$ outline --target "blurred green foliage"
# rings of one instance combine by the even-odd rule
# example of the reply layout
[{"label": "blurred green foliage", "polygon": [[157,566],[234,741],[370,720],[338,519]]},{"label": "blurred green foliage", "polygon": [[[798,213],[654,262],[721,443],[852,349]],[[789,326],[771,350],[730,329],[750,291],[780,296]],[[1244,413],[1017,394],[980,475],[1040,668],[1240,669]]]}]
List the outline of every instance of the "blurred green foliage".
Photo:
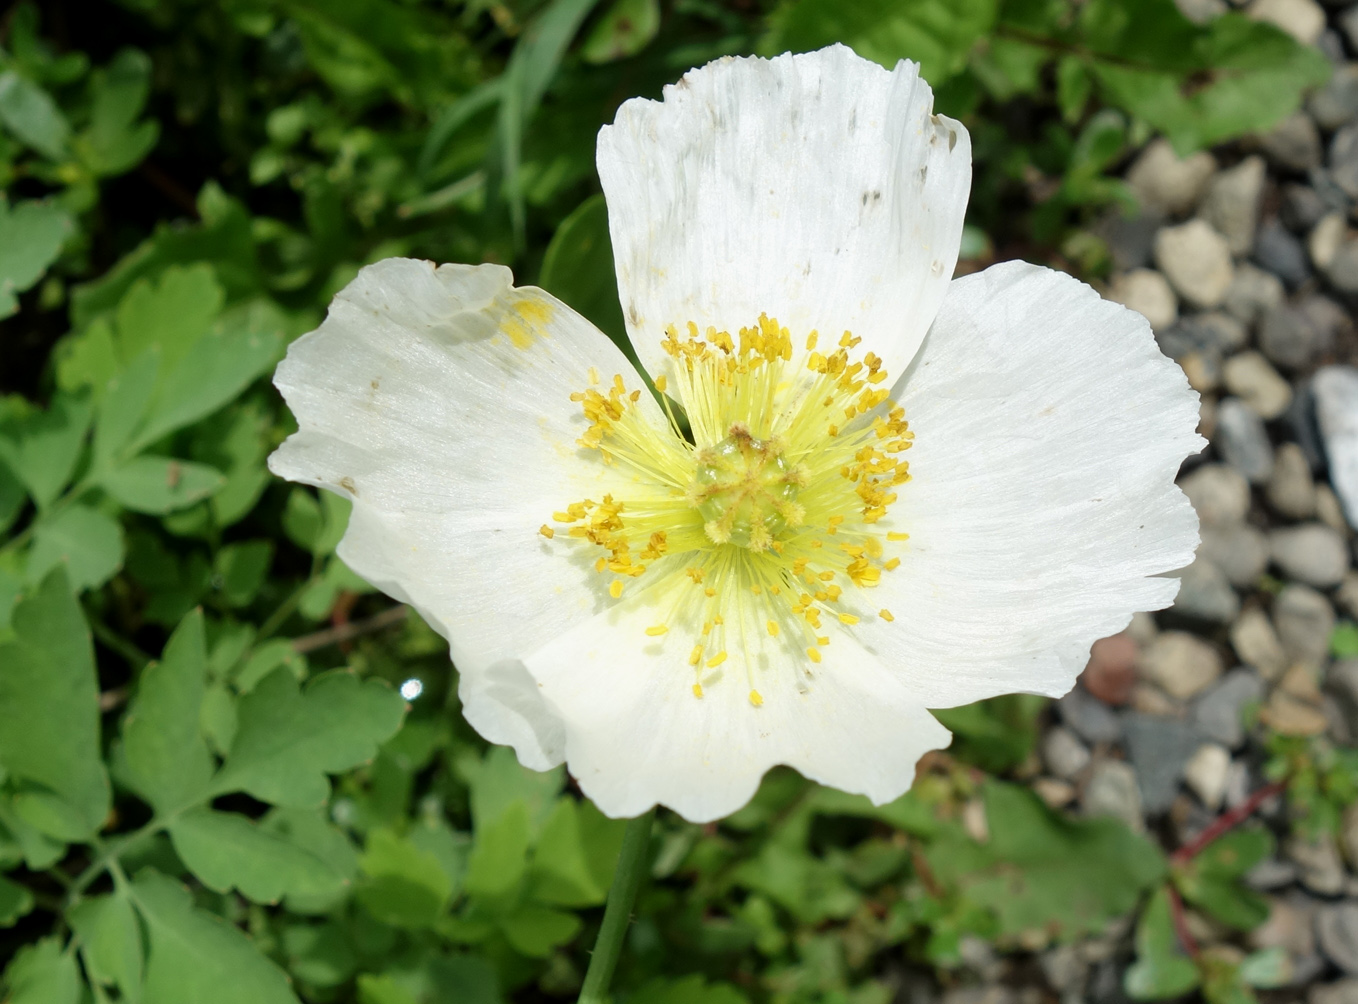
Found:
[{"label": "blurred green foliage", "polygon": [[[462,723],[445,644],[414,615],[392,607],[333,555],[348,517],[346,502],[270,479],[264,460],[292,425],[266,378],[291,339],[317,324],[330,298],[363,264],[392,254],[512,264],[623,339],[603,205],[593,167],[594,134],[624,98],[658,93],[688,68],[719,56],[846,43],[881,63],[919,59],[944,111],[964,119],[976,140],[977,182],[966,243],[970,256],[1017,252],[1097,270],[1101,254],[1082,226],[1127,196],[1112,172],[1154,131],[1186,151],[1281,119],[1328,70],[1319,54],[1235,13],[1193,26],[1166,0],[1127,5],[1110,0],[781,0],[121,0],[91,8],[56,0],[10,6],[0,23],[0,564],[0,990],[10,1004],[467,1003],[572,999],[599,923],[622,831],[576,794],[561,770],[535,775]],[[890,1001],[906,962],[958,973],[969,936],[1029,950],[1103,931],[1156,889],[1141,917],[1128,992],[1152,1000],[1202,985],[1215,1002],[1279,982],[1275,959],[1187,960],[1172,936],[1167,882],[1202,910],[1247,927],[1259,910],[1238,879],[1266,838],[1248,830],[1174,870],[1151,840],[1112,820],[1069,821],[1024,788],[1045,702],[1020,695],[941,714],[958,736],[953,752],[929,759],[912,794],[881,808],[775,770],[748,808],[709,828],[662,815],[653,839],[653,863],[617,983],[618,1000],[665,1004]],[[1358,773],[1344,753],[1280,739],[1273,766],[1316,825],[1333,825]]]}]

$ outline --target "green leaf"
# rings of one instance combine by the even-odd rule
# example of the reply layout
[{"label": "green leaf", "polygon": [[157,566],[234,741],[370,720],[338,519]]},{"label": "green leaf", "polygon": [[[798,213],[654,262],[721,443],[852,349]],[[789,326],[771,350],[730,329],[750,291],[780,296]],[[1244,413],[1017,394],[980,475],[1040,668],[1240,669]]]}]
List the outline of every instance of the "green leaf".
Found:
[{"label": "green leaf", "polygon": [[1175,882],[1185,898],[1224,923],[1243,930],[1253,929],[1266,921],[1270,911],[1269,900],[1242,884],[1241,877],[1257,864],[1272,854],[1275,842],[1270,832],[1261,827],[1233,831],[1212,842],[1189,863],[1176,871]]},{"label": "green leaf", "polygon": [[252,602],[264,582],[273,558],[273,542],[268,540],[255,540],[227,545],[218,551],[215,561],[215,574],[221,596],[230,607],[243,607]]},{"label": "green leaf", "polygon": [[517,801],[487,825],[477,823],[472,850],[468,859],[464,890],[469,896],[498,904],[506,903],[514,899],[527,873],[531,827],[528,805],[522,801]]},{"label": "green leaf", "polygon": [[430,927],[439,919],[452,894],[453,884],[434,853],[419,848],[411,841],[387,829],[376,829],[369,834],[366,849],[359,863],[364,879],[355,892],[357,899],[374,918],[392,926],[412,929]]},{"label": "green leaf", "polygon": [[278,903],[284,896],[332,896],[344,888],[347,879],[321,858],[277,833],[264,829],[240,814],[197,808],[177,816],[170,824],[169,832],[176,851],[185,864],[207,887],[219,892],[227,892],[234,888],[253,901],[268,904]]},{"label": "green leaf", "polygon": [[62,393],[55,396],[48,411],[33,411],[21,417],[11,416],[0,421],[0,458],[23,483],[40,509],[46,508],[69,482],[79,459],[93,409],[86,397]]},{"label": "green leaf", "polygon": [[195,343],[206,334],[222,308],[224,293],[211,266],[201,263],[185,266],[173,265],[165,269],[156,283],[143,279],[132,284],[118,304],[116,318],[118,356],[125,366],[151,347],[159,348],[162,360],[161,371],[167,374],[173,372]]},{"label": "green leaf", "polygon": [[132,887],[133,901],[146,924],[150,947],[142,1004],[299,1004],[284,973],[240,931],[217,916],[195,908],[190,893],[178,883],[149,869],[139,876]]},{"label": "green leaf", "polygon": [[104,176],[120,174],[132,168],[149,153],[159,136],[159,124],[153,121],[136,122],[145,105],[150,86],[151,60],[143,53],[134,49],[124,49],[118,52],[107,68],[96,73],[92,84],[93,102],[89,126],[82,136],[84,158],[95,173]]},{"label": "green leaf", "polygon": [[572,907],[601,905],[606,899],[625,827],[624,821],[608,819],[591,803],[562,797],[544,825],[531,866],[532,897],[544,903]]},{"label": "green leaf", "polygon": [[560,224],[545,253],[539,280],[541,286],[581,313],[620,346],[628,346],[609,235],[607,209],[602,195],[595,195],[586,199]]},{"label": "green leaf", "polygon": [[1336,658],[1342,659],[1358,657],[1358,624],[1352,621],[1345,620],[1340,622],[1334,629],[1331,635],[1330,642],[1331,654]]},{"label": "green leaf", "polygon": [[31,288],[55,260],[64,242],[74,230],[74,221],[66,210],[51,201],[22,201],[11,209],[4,194],[0,192],[0,319],[9,316],[19,310],[16,294]]},{"label": "green leaf", "polygon": [[0,875],[0,928],[12,927],[20,918],[28,914],[35,905],[31,892],[24,886],[18,884]]},{"label": "green leaf", "polygon": [[106,818],[111,794],[101,755],[98,686],[89,631],[61,568],[49,575],[33,595],[19,602],[12,616],[13,639],[0,646],[0,710],[0,767],[14,780],[28,782],[62,801],[82,824],[82,836],[93,835]]},{"label": "green leaf", "polygon": [[200,716],[205,690],[206,656],[203,615],[200,609],[188,614],[166,644],[161,661],[147,666],[143,671],[136,694],[122,723],[123,780],[163,816],[205,799],[214,764],[200,731]]},{"label": "green leaf", "polygon": [[160,370],[160,349],[152,345],[107,382],[100,397],[94,440],[94,466],[103,469],[113,466],[116,460],[125,456],[124,448],[136,432],[153,397]]},{"label": "green leaf", "polygon": [[864,0],[850,4],[833,0],[783,0],[771,17],[769,34],[760,42],[760,51],[768,56],[785,51],[809,51],[837,42],[845,43],[861,56],[892,69],[901,58],[919,62],[921,76],[936,87],[965,67],[972,47],[995,23],[998,0],[916,0],[908,5],[888,0]]},{"label": "green leaf", "polygon": [[207,333],[196,339],[173,368],[166,367],[166,377],[151,414],[132,447],[135,451],[172,432],[196,422],[218,410],[234,399],[253,381],[272,368],[282,350],[285,326],[279,312],[265,303],[257,302],[230,312]]},{"label": "green leaf", "polygon": [[1275,989],[1285,987],[1291,983],[1294,975],[1294,968],[1286,949],[1280,946],[1253,952],[1240,962],[1238,972],[1239,977],[1246,985],[1262,989]]},{"label": "green leaf", "polygon": [[654,39],[660,28],[660,8],[658,0],[616,0],[598,21],[581,46],[580,53],[585,61],[596,64],[606,63],[636,55]]},{"label": "green leaf", "polygon": [[359,855],[347,836],[328,821],[325,810],[273,809],[260,825],[269,832],[280,836],[319,859],[342,881],[340,887],[329,887],[317,893],[287,892],[286,909],[295,914],[316,914],[329,912],[346,898],[359,872]]},{"label": "green leaf", "polygon": [[303,984],[313,987],[334,987],[351,980],[358,965],[352,941],[343,925],[331,921],[320,924],[290,924],[283,929],[284,952],[289,972]]},{"label": "green leaf", "polygon": [[701,975],[690,975],[678,979],[654,978],[645,983],[629,998],[645,1004],[749,1004],[748,999],[730,984],[722,983],[707,984]]},{"label": "green leaf", "polygon": [[73,952],[65,951],[57,938],[45,938],[21,948],[6,967],[1,985],[8,989],[4,1004],[80,1004],[82,984]]},{"label": "green leaf", "polygon": [[70,128],[64,115],[47,91],[12,70],[0,72],[0,122],[17,138],[50,159],[59,161],[65,157]]},{"label": "green leaf", "polygon": [[301,693],[291,672],[282,667],[274,671],[239,702],[239,725],[230,756],[212,787],[219,793],[242,790],[268,803],[304,808],[322,805],[330,793],[326,774],[346,771],[373,758],[379,745],[396,733],[405,712],[405,702],[383,682],[363,681],[342,670],[315,677]]},{"label": "green leaf", "polygon": [[118,987],[125,999],[136,1001],[140,995],[144,970],[144,949],[140,927],[125,889],[120,888],[111,894],[84,898],[66,915],[81,942],[86,971],[91,980],[101,985]]},{"label": "green leaf", "polygon": [[544,772],[533,771],[520,765],[512,750],[506,747],[491,747],[480,760],[467,756],[458,760],[457,769],[470,787],[472,817],[477,831],[490,826],[521,801],[527,810],[531,840],[540,832],[556,805],[556,797],[561,791],[565,778],[563,769],[557,768]]},{"label": "green leaf", "polygon": [[985,785],[983,795],[990,838],[982,845],[963,837],[933,841],[926,854],[938,878],[957,885],[968,899],[995,912],[1002,935],[1039,932],[1065,942],[1102,929],[1109,919],[1129,912],[1146,889],[1165,874],[1165,862],[1158,848],[1114,819],[1072,820],[1056,815],[1026,788],[992,781]]},{"label": "green leaf", "polygon": [[932,712],[938,720],[955,735],[950,752],[962,760],[988,771],[999,772],[1017,765],[1027,758],[1034,748],[1038,737],[1037,719],[1049,702],[1035,695],[1018,694],[1000,696],[961,707]]},{"label": "green leaf", "polygon": [[162,515],[184,508],[210,496],[225,483],[224,477],[215,469],[202,464],[163,457],[144,455],[133,459],[101,476],[98,483],[109,495],[129,510],[155,515]]},{"label": "green leaf", "polygon": [[1137,1000],[1160,1000],[1182,996],[1198,985],[1200,978],[1198,971],[1190,959],[1181,954],[1171,917],[1168,889],[1162,887],[1156,891],[1143,911],[1136,932],[1137,959],[1128,969],[1124,977],[1124,988],[1128,995]]},{"label": "green leaf", "polygon": [[282,518],[283,528],[289,539],[299,547],[317,555],[326,555],[334,551],[346,528],[352,504],[347,498],[331,492],[319,492],[319,501],[311,491],[301,486],[297,486],[290,492]]},{"label": "green leaf", "polygon": [[97,509],[80,504],[67,506],[52,516],[40,518],[33,527],[34,539],[27,558],[26,575],[30,582],[39,581],[60,564],[64,566],[72,588],[78,591],[96,588],[110,579],[122,566],[125,549],[121,527],[118,522]]},{"label": "green leaf", "polygon": [[520,953],[531,958],[548,958],[554,949],[571,941],[581,929],[581,921],[575,914],[542,906],[526,904],[500,920],[499,925],[509,943]]}]

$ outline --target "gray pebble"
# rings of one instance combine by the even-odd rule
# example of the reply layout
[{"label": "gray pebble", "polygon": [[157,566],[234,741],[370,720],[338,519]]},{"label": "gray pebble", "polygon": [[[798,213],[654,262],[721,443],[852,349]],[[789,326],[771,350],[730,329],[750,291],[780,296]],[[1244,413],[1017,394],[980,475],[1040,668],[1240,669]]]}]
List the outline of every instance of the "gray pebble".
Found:
[{"label": "gray pebble", "polygon": [[1103,239],[1108,246],[1116,270],[1122,272],[1148,266],[1151,262],[1155,235],[1164,222],[1164,214],[1144,205],[1136,215],[1128,217],[1119,212],[1112,212],[1099,221],[1094,228],[1095,234]]},{"label": "gray pebble", "polygon": [[1080,773],[1090,762],[1090,752],[1075,734],[1069,729],[1058,726],[1049,729],[1043,741],[1042,748],[1043,760],[1051,774],[1061,778],[1071,779]]},{"label": "gray pebble", "polygon": [[1208,560],[1222,572],[1231,586],[1243,589],[1253,587],[1267,568],[1270,556],[1268,541],[1265,535],[1255,527],[1242,523],[1220,526],[1204,526],[1201,530],[1201,542],[1197,555]]},{"label": "gray pebble", "polygon": [[1195,205],[1216,168],[1215,158],[1208,152],[1200,152],[1180,159],[1166,139],[1156,139],[1146,146],[1127,171],[1126,179],[1141,205],[1169,215],[1185,213]]},{"label": "gray pebble", "polygon": [[1203,525],[1233,525],[1242,522],[1249,512],[1251,501],[1250,485],[1239,472],[1225,464],[1203,464],[1181,479],[1179,485],[1193,506]]},{"label": "gray pebble", "polygon": [[1101,760],[1096,763],[1082,794],[1081,805],[1085,814],[1092,817],[1111,816],[1120,819],[1133,829],[1139,831],[1144,830],[1144,814],[1135,770],[1125,762],[1113,760]]},{"label": "gray pebble", "polygon": [[1319,133],[1312,118],[1303,111],[1298,111],[1289,116],[1268,132],[1259,137],[1259,146],[1274,164],[1285,170],[1303,173],[1321,165],[1321,143]]},{"label": "gray pebble", "polygon": [[1304,450],[1296,443],[1286,442],[1278,445],[1274,455],[1274,467],[1266,489],[1266,496],[1273,509],[1286,518],[1300,520],[1314,516],[1316,501],[1315,486],[1311,476],[1311,469]]},{"label": "gray pebble", "polygon": [[1138,779],[1144,811],[1151,815],[1157,815],[1167,810],[1176,796],[1185,765],[1201,744],[1201,738],[1192,724],[1150,715],[1131,713],[1124,720],[1127,750]]},{"label": "gray pebble", "polygon": [[1285,587],[1275,599],[1272,614],[1279,640],[1290,659],[1316,665],[1322,664],[1328,654],[1330,637],[1334,629],[1335,617],[1334,611],[1326,597],[1308,586],[1294,583]]},{"label": "gray pebble", "polygon": [[1333,210],[1312,187],[1297,183],[1289,183],[1282,188],[1282,200],[1279,210],[1280,218],[1289,229],[1301,233],[1307,233],[1323,218]]},{"label": "gray pebble", "polygon": [[1264,683],[1256,673],[1243,666],[1231,671],[1194,703],[1193,720],[1201,734],[1231,749],[1236,749],[1244,743],[1245,733],[1242,715],[1247,707],[1262,700],[1264,693]]},{"label": "gray pebble", "polygon": [[1350,124],[1339,129],[1331,139],[1327,160],[1330,177],[1350,198],[1358,198],[1358,124]]},{"label": "gray pebble", "polygon": [[1194,353],[1219,359],[1232,354],[1243,348],[1248,339],[1248,332],[1244,323],[1227,313],[1220,311],[1205,311],[1180,318],[1173,324],[1156,333],[1157,340],[1165,354],[1177,360]]},{"label": "gray pebble", "polygon": [[1321,907],[1317,912],[1315,923],[1317,939],[1324,954],[1343,971],[1351,976],[1358,975],[1358,902],[1350,901]]},{"label": "gray pebble", "polygon": [[1109,743],[1119,741],[1122,736],[1122,725],[1117,715],[1081,686],[1077,686],[1057,702],[1057,709],[1064,723],[1079,736],[1089,743]]},{"label": "gray pebble", "polygon": [[1266,312],[1261,319],[1259,331],[1259,345],[1264,355],[1274,364],[1290,369],[1300,369],[1309,365],[1315,357],[1329,348],[1333,338],[1333,328],[1329,327],[1325,308],[1319,304],[1282,304]]},{"label": "gray pebble", "polygon": [[1351,525],[1358,525],[1358,370],[1345,366],[1330,366],[1319,370],[1312,382],[1317,418],[1330,468],[1330,482],[1343,505],[1346,517]]},{"label": "gray pebble", "polygon": [[1265,162],[1261,156],[1250,156],[1232,168],[1218,173],[1209,183],[1206,196],[1200,208],[1200,214],[1226,241],[1231,253],[1237,256],[1247,255],[1252,248],[1258,222],[1259,206],[1266,174]]},{"label": "gray pebble", "polygon": [[1219,402],[1216,414],[1216,432],[1214,443],[1227,463],[1237,470],[1251,483],[1261,484],[1267,481],[1271,473],[1273,461],[1273,451],[1263,421],[1255,411],[1238,398],[1230,397]]},{"label": "gray pebble", "polygon": [[1324,524],[1312,522],[1293,527],[1277,528],[1270,532],[1269,539],[1272,559],[1288,578],[1319,588],[1331,588],[1340,585],[1349,566],[1347,543],[1340,534]]},{"label": "gray pebble", "polygon": [[1297,286],[1311,275],[1311,271],[1306,250],[1301,241],[1283,227],[1280,221],[1274,219],[1266,222],[1261,226],[1256,237],[1254,259],[1263,269],[1276,275],[1288,286]]},{"label": "gray pebble", "polygon": [[1345,886],[1345,874],[1334,839],[1326,832],[1314,838],[1290,837],[1284,844],[1285,854],[1299,867],[1299,879],[1304,886],[1313,892],[1328,896],[1337,895]]},{"label": "gray pebble", "polygon": [[[1334,700],[1348,728],[1350,736],[1358,736],[1358,659],[1350,658],[1336,661],[1328,669],[1325,680],[1325,690]],[[1353,858],[1358,864],[1358,852]]]},{"label": "gray pebble", "polygon": [[1180,580],[1180,588],[1172,608],[1177,613],[1197,620],[1221,624],[1230,624],[1240,612],[1240,602],[1225,574],[1209,559],[1200,555],[1190,566],[1168,574]]},{"label": "gray pebble", "polygon": [[1348,240],[1341,244],[1324,270],[1325,276],[1333,287],[1347,294],[1358,294],[1358,241]]},{"label": "gray pebble", "polygon": [[1294,382],[1293,402],[1281,420],[1287,433],[1304,454],[1313,476],[1325,468],[1325,459],[1315,412],[1315,404],[1311,380]]},{"label": "gray pebble", "polygon": [[[1237,266],[1233,279],[1224,296],[1222,306],[1227,315],[1244,324],[1253,324],[1258,316],[1282,302],[1285,296],[1282,280],[1246,261]],[[1242,328],[1242,338],[1239,344],[1243,346],[1247,332]]]},{"label": "gray pebble", "polygon": [[1331,983],[1313,985],[1308,992],[1307,1004],[1358,1004],[1358,978],[1346,978]]},{"label": "gray pebble", "polygon": [[1358,66],[1345,66],[1337,69],[1326,83],[1312,94],[1307,102],[1307,110],[1318,126],[1328,131],[1339,129],[1358,115]]},{"label": "gray pebble", "polygon": [[1296,881],[1298,870],[1296,864],[1275,857],[1262,861],[1244,875],[1244,881],[1249,887],[1258,890],[1271,890],[1285,887]]}]

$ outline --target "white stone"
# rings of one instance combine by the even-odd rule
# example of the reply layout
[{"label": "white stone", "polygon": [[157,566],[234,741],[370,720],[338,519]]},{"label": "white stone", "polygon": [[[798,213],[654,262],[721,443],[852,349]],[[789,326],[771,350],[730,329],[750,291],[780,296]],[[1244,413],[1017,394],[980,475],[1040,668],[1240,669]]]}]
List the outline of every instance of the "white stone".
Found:
[{"label": "white stone", "polygon": [[1347,521],[1343,507],[1335,493],[1329,485],[1323,483],[1316,485],[1316,517],[1325,525],[1346,536],[1351,535],[1352,530]]},{"label": "white stone", "polygon": [[1266,166],[1263,157],[1254,155],[1246,158],[1237,165],[1216,175],[1210,182],[1200,210],[1201,216],[1219,233],[1225,238],[1232,254],[1239,256],[1247,255],[1252,250],[1258,222],[1259,206],[1266,174]]},{"label": "white stone", "polygon": [[1161,330],[1170,326],[1178,317],[1178,300],[1168,281],[1159,272],[1141,267],[1115,277],[1106,297],[1144,315],[1154,330]]},{"label": "white stone", "polygon": [[1249,512],[1251,497],[1249,484],[1239,472],[1225,464],[1205,464],[1195,469],[1180,481],[1180,486],[1204,524],[1229,524],[1243,521]]},{"label": "white stone", "polygon": [[1333,528],[1314,522],[1292,527],[1278,528],[1270,532],[1270,548],[1273,560],[1290,579],[1318,588],[1331,588],[1340,585],[1349,567],[1347,543]]},{"label": "white stone", "polygon": [[1215,743],[1203,743],[1188,761],[1184,769],[1184,779],[1189,787],[1206,807],[1215,811],[1220,808],[1225,792],[1232,758],[1226,748]]},{"label": "white stone", "polygon": [[1148,145],[1131,166],[1127,173],[1126,180],[1142,205],[1172,215],[1182,214],[1192,209],[1200,198],[1208,181],[1216,171],[1216,161],[1210,153],[1200,152],[1185,158],[1179,158],[1167,140],[1157,139]]},{"label": "white stone", "polygon": [[1291,519],[1307,519],[1314,515],[1316,504],[1316,487],[1311,477],[1310,466],[1305,453],[1297,443],[1286,442],[1280,445],[1275,452],[1275,463],[1265,492],[1271,506],[1280,514]]},{"label": "white stone", "polygon": [[1347,235],[1347,223],[1345,214],[1335,211],[1321,218],[1312,229],[1307,239],[1307,250],[1315,266],[1322,270],[1326,270],[1334,260]]},{"label": "white stone", "polygon": [[1156,235],[1154,249],[1155,263],[1182,299],[1198,308],[1210,308],[1221,304],[1234,275],[1230,249],[1226,240],[1204,220],[1195,219],[1176,227],[1164,227]]},{"label": "white stone", "polygon": [[1313,45],[1319,40],[1326,27],[1325,10],[1314,0],[1254,0],[1247,10],[1247,15],[1254,20],[1271,23],[1304,44]]},{"label": "white stone", "polygon": [[1068,729],[1057,725],[1048,731],[1042,746],[1042,756],[1050,772],[1057,777],[1070,780],[1083,771],[1090,761],[1090,752],[1076,735]]},{"label": "white stone", "polygon": [[1142,677],[1158,686],[1168,694],[1181,700],[1193,697],[1211,685],[1222,673],[1222,661],[1215,648],[1194,635],[1180,631],[1168,631],[1162,633],[1142,654],[1138,664]]},{"label": "white stone", "polygon": [[1249,407],[1266,420],[1275,419],[1284,413],[1292,400],[1291,385],[1284,379],[1261,353],[1252,350],[1236,354],[1226,361],[1223,370],[1223,379],[1228,390],[1242,399]]},{"label": "white stone", "polygon": [[1245,664],[1253,667],[1267,680],[1277,679],[1286,668],[1288,663],[1287,655],[1271,621],[1260,609],[1251,607],[1242,613],[1230,630],[1231,644],[1240,660]]},{"label": "white stone", "polygon": [[1315,396],[1317,417],[1329,463],[1330,481],[1341,501],[1349,524],[1358,527],[1358,370],[1348,366],[1326,366],[1316,373],[1312,384]]}]

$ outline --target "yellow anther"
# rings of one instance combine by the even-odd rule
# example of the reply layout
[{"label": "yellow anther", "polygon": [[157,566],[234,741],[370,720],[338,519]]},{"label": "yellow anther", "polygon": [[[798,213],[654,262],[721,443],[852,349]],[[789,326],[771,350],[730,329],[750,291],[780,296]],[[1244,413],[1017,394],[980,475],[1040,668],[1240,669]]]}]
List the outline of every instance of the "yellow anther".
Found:
[{"label": "yellow anther", "polygon": [[689,659],[689,665],[696,666],[701,662],[703,649],[702,645],[695,645],[690,654]]},{"label": "yellow anther", "polygon": [[668,632],[668,627],[664,625],[657,625],[646,628],[645,632],[648,636],[655,637],[662,636]]},{"label": "yellow anther", "polygon": [[821,654],[816,647],[810,647],[806,649],[806,653],[813,663],[820,663],[822,659]]},{"label": "yellow anther", "polygon": [[616,599],[620,597],[623,591],[623,583],[621,579],[616,579],[609,585],[609,592],[612,598]]},{"label": "yellow anther", "polygon": [[752,689],[749,694],[749,702],[755,707],[760,707],[764,702],[762,697],[758,691]]},{"label": "yellow anther", "polygon": [[692,692],[695,698],[702,699],[703,695],[703,689],[700,683],[695,683],[692,688]]},{"label": "yellow anther", "polygon": [[715,596],[716,592],[715,588],[711,587],[706,587],[704,591],[706,596],[710,598]]},{"label": "yellow anther", "polygon": [[899,557],[894,557],[883,563],[883,567],[887,570],[893,570],[899,566],[901,562]]},{"label": "yellow anther", "polygon": [[779,633],[779,628],[777,623],[773,620],[767,620],[767,628],[768,634],[772,637],[777,637]]},{"label": "yellow anther", "polygon": [[555,532],[549,525],[544,524],[539,528],[539,533],[546,538],[550,539],[554,537]]},{"label": "yellow anther", "polygon": [[883,609],[879,611],[879,617],[885,621],[889,622],[893,622],[895,618],[888,609],[883,608]]},{"label": "yellow anther", "polygon": [[657,376],[654,380],[654,384],[657,391],[661,393],[665,393],[667,386],[667,380],[664,374]]},{"label": "yellow anther", "polygon": [[846,625],[853,625],[859,623],[860,618],[854,615],[847,613],[841,613],[837,616],[840,622]]},{"label": "yellow anther", "polygon": [[813,330],[808,336],[806,340],[806,350],[809,351],[814,350],[816,346],[818,338],[818,332]]},{"label": "yellow anther", "polygon": [[706,661],[706,666],[709,668],[714,668],[727,660],[727,652],[723,650]]},{"label": "yellow anther", "polygon": [[588,380],[591,386],[599,384],[600,378],[597,367],[591,366],[587,370]]}]

